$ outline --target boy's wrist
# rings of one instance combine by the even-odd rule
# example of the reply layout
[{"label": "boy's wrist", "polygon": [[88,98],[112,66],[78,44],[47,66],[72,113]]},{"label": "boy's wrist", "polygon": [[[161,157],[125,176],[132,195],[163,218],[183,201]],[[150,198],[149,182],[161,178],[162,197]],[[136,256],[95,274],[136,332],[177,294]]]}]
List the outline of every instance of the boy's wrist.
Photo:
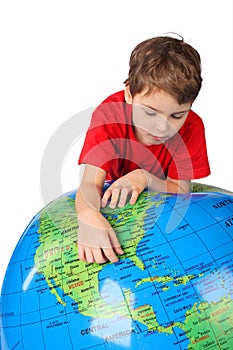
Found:
[{"label": "boy's wrist", "polygon": [[142,180],[144,188],[148,188],[149,186],[149,175],[148,177],[149,173],[146,170],[142,169],[137,169],[136,171],[138,172],[141,180]]},{"label": "boy's wrist", "polygon": [[90,220],[90,219],[92,216],[93,215],[99,214],[100,213],[97,209],[89,207],[87,208],[86,208],[79,212],[77,216],[78,220],[85,221]]}]

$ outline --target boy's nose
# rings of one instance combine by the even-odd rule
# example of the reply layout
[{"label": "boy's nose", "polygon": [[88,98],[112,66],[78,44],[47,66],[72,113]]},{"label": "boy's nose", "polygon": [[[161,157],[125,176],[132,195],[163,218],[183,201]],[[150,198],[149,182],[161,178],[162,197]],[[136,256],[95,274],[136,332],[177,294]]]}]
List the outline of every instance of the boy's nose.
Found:
[{"label": "boy's nose", "polygon": [[155,126],[154,131],[157,132],[156,136],[164,136],[164,135],[168,129],[168,123],[169,123],[167,119],[166,118],[161,116],[157,121],[156,125]]}]

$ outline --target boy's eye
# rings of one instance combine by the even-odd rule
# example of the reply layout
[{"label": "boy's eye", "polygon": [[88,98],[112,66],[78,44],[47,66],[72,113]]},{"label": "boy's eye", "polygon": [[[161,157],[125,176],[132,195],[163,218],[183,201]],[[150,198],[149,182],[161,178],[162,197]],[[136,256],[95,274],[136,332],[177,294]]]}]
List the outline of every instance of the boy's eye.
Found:
[{"label": "boy's eye", "polygon": [[183,115],[172,115],[170,116],[174,119],[182,119],[183,118],[185,114],[181,114]]},{"label": "boy's eye", "polygon": [[144,110],[146,114],[146,115],[151,116],[155,116],[156,114],[156,112],[155,111],[146,109],[147,110]]}]

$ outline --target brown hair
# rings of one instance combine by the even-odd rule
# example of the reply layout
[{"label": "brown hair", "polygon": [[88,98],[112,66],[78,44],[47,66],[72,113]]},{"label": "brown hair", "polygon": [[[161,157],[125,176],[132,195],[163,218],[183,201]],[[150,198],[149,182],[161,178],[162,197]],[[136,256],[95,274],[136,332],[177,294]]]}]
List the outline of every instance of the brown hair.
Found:
[{"label": "brown hair", "polygon": [[130,66],[128,78],[126,79],[124,83],[129,86],[130,90],[132,96],[143,91],[145,89],[147,89],[146,94],[150,94],[156,87],[165,91],[173,96],[179,104],[193,102],[197,96],[200,90],[202,83],[200,54],[191,46],[184,42],[183,38],[179,39],[166,36],[162,36],[146,40],[136,46],[132,52],[130,58],[129,66]]}]

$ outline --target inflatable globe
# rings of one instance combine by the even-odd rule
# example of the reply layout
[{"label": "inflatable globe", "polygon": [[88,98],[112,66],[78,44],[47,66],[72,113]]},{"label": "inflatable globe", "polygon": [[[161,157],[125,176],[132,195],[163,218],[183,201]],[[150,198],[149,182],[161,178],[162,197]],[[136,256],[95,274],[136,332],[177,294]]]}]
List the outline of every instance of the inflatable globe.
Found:
[{"label": "inflatable globe", "polygon": [[[22,236],[11,258],[2,287],[1,326],[1,340],[2,350],[107,350],[200,349],[216,349],[233,350],[233,198],[231,194],[212,192],[199,192],[183,195],[163,194],[142,192],[135,206],[128,205],[121,209],[104,208],[103,214],[110,222],[116,231],[124,249],[124,254],[117,263],[90,264],[79,261],[76,246],[78,227],[74,205],[75,190],[57,199],[48,205],[34,217]],[[201,185],[197,185],[199,191],[204,189]]]}]

